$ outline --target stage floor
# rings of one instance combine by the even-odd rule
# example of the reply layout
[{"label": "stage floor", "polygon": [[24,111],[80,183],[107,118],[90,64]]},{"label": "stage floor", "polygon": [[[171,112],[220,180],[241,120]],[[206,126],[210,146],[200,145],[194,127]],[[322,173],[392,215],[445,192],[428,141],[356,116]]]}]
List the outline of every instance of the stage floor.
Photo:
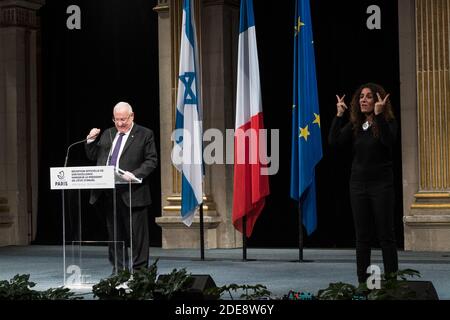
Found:
[{"label": "stage floor", "polygon": [[[332,282],[344,282],[356,285],[356,270],[354,249],[304,249],[304,259],[309,262],[298,263],[298,249],[247,249],[247,261],[242,261],[242,249],[215,249],[205,250],[205,261],[200,261],[200,250],[192,249],[172,249],[150,248],[151,263],[158,259],[158,274],[170,273],[174,269],[184,268],[191,274],[209,274],[218,286],[230,284],[264,284],[274,297],[281,297],[291,290],[308,292],[315,294],[321,289],[326,288]],[[30,274],[30,280],[36,283],[36,291],[63,286],[63,253],[62,246],[41,246],[33,245],[21,247],[13,246],[0,248],[0,280],[8,280],[17,274]],[[423,277],[414,280],[432,281],[441,300],[450,300],[450,253],[422,252],[411,252],[399,251],[399,269],[411,268],[419,271]],[[108,276],[112,271],[107,259],[107,246],[83,246],[82,252],[76,247],[66,246],[66,268],[71,265],[82,268],[82,279],[87,285],[75,290],[86,299],[92,299],[89,286]],[[381,251],[372,250],[372,263],[382,266]]]}]

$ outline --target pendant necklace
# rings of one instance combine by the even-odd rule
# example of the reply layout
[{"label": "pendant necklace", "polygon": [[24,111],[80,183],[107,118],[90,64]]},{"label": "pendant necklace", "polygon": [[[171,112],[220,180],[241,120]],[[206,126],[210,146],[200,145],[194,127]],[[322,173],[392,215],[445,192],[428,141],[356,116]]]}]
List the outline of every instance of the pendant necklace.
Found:
[{"label": "pendant necklace", "polygon": [[362,124],[362,129],[365,131],[367,131],[370,126],[369,122],[367,121]]}]

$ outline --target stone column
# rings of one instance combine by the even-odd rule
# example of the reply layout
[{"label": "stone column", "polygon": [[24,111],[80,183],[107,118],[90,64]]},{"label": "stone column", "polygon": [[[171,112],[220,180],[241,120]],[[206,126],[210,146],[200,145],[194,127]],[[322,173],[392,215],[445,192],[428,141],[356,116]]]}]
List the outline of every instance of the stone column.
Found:
[{"label": "stone column", "polygon": [[[197,215],[190,229],[184,226],[180,218],[181,199],[180,176],[171,164],[170,156],[172,145],[170,137],[175,124],[175,109],[178,80],[179,45],[181,28],[182,4],[180,0],[160,1],[155,9],[159,16],[160,97],[162,197],[163,208],[161,217],[155,220],[162,228],[162,240],[163,248],[198,248],[200,244],[199,237],[199,220]],[[238,1],[204,1],[195,1],[195,10],[200,54],[204,116],[204,130],[213,127],[219,129],[225,134],[225,128],[234,128],[234,95],[238,26],[239,15]],[[240,238],[236,239],[236,233],[231,223],[232,193],[232,166],[226,166],[222,164],[206,168],[204,205],[205,239],[205,248],[228,248],[240,245]]]},{"label": "stone column", "polygon": [[[236,81],[237,59],[239,28],[239,0],[204,0],[202,10],[202,64],[204,113],[204,129],[214,128],[220,130],[223,134],[225,144],[226,134],[226,129],[234,129],[235,121]],[[217,230],[218,238],[218,247],[223,248],[233,248],[242,246],[242,234],[236,231],[232,223],[233,189],[233,164],[226,164],[229,155],[233,160],[234,150],[227,150],[224,146],[224,164],[214,164],[206,167],[206,184],[209,191],[214,197],[218,213],[222,221]],[[232,134],[228,139],[233,141],[234,137]]]},{"label": "stone column", "polygon": [[44,4],[45,0],[0,0],[0,204],[0,245],[25,245],[30,243],[35,233],[37,205],[37,155],[38,135],[37,131],[38,101],[38,64],[40,51],[39,40],[39,19],[36,11]]},{"label": "stone column", "polygon": [[407,1],[409,0],[399,0],[400,53],[402,118],[403,185],[405,241],[405,250],[450,251],[450,75],[449,71],[450,49],[449,41],[450,29],[450,0],[429,1],[425,0]]}]

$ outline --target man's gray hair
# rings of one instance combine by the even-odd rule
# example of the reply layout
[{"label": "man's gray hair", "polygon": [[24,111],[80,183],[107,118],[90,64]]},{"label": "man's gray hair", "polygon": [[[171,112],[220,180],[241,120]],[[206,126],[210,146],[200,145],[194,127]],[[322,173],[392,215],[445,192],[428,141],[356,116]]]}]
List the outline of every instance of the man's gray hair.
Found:
[{"label": "man's gray hair", "polygon": [[129,114],[133,113],[133,110],[130,104],[125,102],[120,102],[116,104],[113,110],[113,114],[119,111],[120,110],[127,109]]}]

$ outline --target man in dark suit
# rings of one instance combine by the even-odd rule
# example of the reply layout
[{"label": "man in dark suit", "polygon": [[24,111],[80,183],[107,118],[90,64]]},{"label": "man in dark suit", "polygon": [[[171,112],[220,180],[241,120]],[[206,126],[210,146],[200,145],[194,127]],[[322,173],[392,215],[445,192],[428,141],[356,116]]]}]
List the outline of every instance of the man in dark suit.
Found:
[{"label": "man in dark suit", "polygon": [[[142,179],[142,184],[133,184],[131,192],[132,224],[133,270],[148,267],[149,253],[148,207],[151,203],[150,189],[148,181],[149,174],[157,167],[157,153],[153,133],[150,129],[134,124],[134,114],[131,106],[124,102],[120,102],[113,108],[113,121],[116,126],[106,130],[100,135],[100,129],[94,127],[89,133],[85,147],[87,157],[100,166],[110,165],[122,170],[121,178],[126,181],[135,180],[135,178]],[[128,248],[130,244],[130,221],[129,217],[130,201],[129,184],[117,185],[115,191],[110,190],[92,190],[90,199],[90,203],[105,211],[108,236],[110,241],[114,241],[114,216],[113,212],[114,194],[116,195],[116,241],[123,241]],[[109,242],[109,260],[113,266],[113,274],[117,271],[116,267],[120,269],[127,268],[128,264],[128,250],[123,251],[123,244]]]}]

